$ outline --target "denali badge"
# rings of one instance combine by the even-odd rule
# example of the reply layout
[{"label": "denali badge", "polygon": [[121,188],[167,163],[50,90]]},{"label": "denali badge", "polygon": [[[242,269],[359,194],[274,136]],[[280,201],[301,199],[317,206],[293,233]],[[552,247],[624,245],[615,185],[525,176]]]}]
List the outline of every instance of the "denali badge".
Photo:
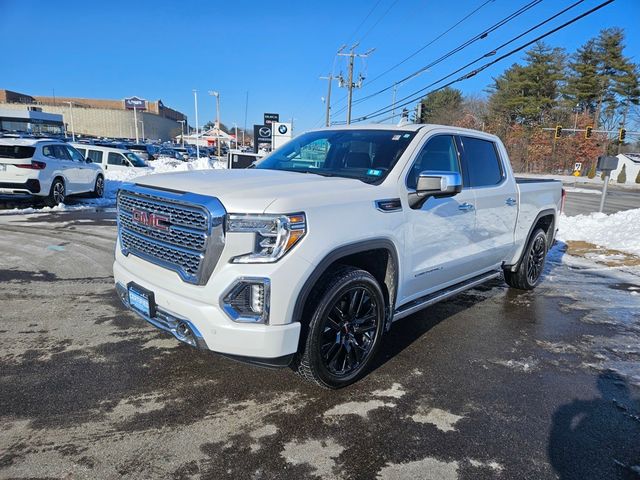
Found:
[{"label": "denali badge", "polygon": [[159,215],[136,209],[132,209],[132,218],[135,223],[141,224],[148,227],[161,230],[169,230],[169,218],[165,216]]}]

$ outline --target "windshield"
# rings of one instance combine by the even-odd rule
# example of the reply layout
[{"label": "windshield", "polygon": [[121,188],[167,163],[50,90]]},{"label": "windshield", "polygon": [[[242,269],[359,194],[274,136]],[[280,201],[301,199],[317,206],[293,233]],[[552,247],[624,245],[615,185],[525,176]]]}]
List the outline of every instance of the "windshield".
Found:
[{"label": "windshield", "polygon": [[415,135],[413,131],[383,130],[327,130],[307,133],[297,137],[262,160],[256,163],[255,168],[262,169],[281,170],[358,179],[368,183],[376,183],[381,182],[395,164]]},{"label": "windshield", "polygon": [[134,167],[146,167],[147,165],[142,159],[135,154],[130,152],[126,152],[128,153],[124,153],[124,154]]}]

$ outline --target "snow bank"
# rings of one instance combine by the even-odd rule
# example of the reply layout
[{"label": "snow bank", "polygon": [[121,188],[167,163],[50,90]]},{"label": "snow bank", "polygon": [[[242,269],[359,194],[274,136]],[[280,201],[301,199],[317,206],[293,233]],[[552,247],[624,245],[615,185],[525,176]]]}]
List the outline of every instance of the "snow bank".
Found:
[{"label": "snow bank", "polygon": [[94,199],[90,198],[73,197],[69,199],[70,204],[62,204],[55,207],[27,208],[17,208],[0,211],[0,214],[17,214],[44,213],[77,210],[100,207],[111,207],[116,205],[116,193],[123,183],[130,182],[139,177],[151,174],[195,170],[226,169],[226,163],[221,161],[209,159],[208,157],[201,157],[197,159],[187,162],[166,158],[148,162],[149,168],[133,168],[117,171],[109,170],[105,171],[105,190],[103,198]]},{"label": "snow bank", "polygon": [[594,213],[569,217],[563,214],[560,218],[559,225],[558,239],[564,241],[585,241],[605,248],[618,250],[640,256],[640,209],[634,209],[607,215],[603,213]]}]

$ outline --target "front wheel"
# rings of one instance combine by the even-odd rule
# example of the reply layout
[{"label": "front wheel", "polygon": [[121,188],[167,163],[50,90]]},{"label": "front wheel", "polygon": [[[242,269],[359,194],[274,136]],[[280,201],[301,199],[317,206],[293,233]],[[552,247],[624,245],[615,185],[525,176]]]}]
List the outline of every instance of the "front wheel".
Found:
[{"label": "front wheel", "polygon": [[385,303],[383,293],[377,281],[369,272],[353,267],[342,267],[330,273],[320,287],[320,292],[310,312],[311,318],[302,350],[298,354],[294,367],[298,374],[323,387],[335,389],[349,385],[362,377],[371,365],[382,339],[385,317]]},{"label": "front wheel", "polygon": [[93,191],[91,196],[94,198],[99,198],[103,197],[104,193],[104,179],[102,175],[98,175],[96,179]]},{"label": "front wheel", "polygon": [[547,251],[547,235],[543,229],[538,229],[533,232],[527,245],[522,259],[516,271],[504,270],[504,275],[506,283],[511,287],[524,290],[530,290],[536,287],[539,282],[543,272],[545,264]]}]

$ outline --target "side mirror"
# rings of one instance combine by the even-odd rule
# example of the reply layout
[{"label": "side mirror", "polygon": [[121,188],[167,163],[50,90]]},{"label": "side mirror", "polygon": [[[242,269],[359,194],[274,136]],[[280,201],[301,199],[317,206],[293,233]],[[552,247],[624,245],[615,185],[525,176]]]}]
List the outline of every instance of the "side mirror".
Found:
[{"label": "side mirror", "polygon": [[441,198],[454,196],[462,191],[462,178],[460,174],[456,172],[434,171],[422,171],[419,175],[415,192],[411,192],[409,198],[409,203],[412,208],[420,208],[429,197]]},{"label": "side mirror", "polygon": [[89,158],[88,158],[84,160],[86,161],[84,162],[88,163],[92,163],[92,160]]}]

